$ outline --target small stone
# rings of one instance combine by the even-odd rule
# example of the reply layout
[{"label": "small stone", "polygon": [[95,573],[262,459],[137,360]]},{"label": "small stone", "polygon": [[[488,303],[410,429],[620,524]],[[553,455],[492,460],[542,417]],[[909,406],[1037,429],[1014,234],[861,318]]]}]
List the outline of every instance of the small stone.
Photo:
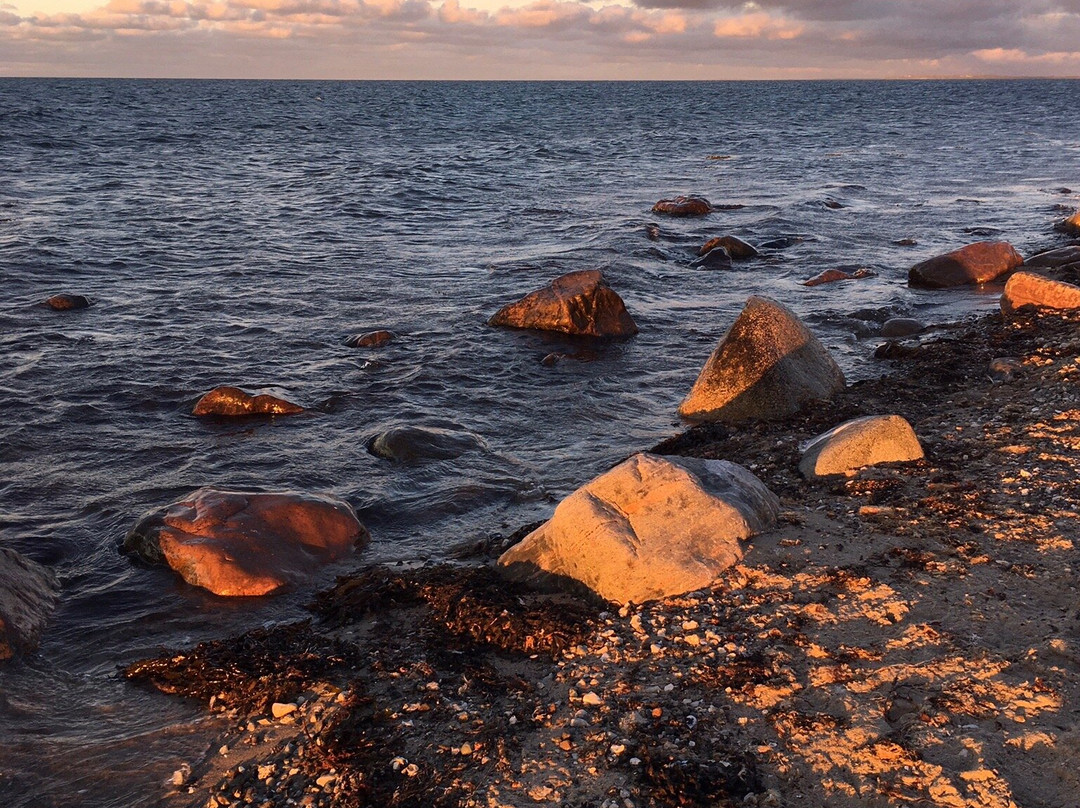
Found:
[{"label": "small stone", "polygon": [[408,777],[416,777],[419,773],[419,767],[414,763],[409,763],[402,771],[403,774]]},{"label": "small stone", "polygon": [[333,774],[327,774],[321,776],[317,778],[316,783],[319,787],[325,787],[330,784],[336,781],[337,776]]},{"label": "small stone", "polygon": [[597,706],[603,703],[601,699],[595,692],[586,692],[582,697],[582,703],[591,706]]},{"label": "small stone", "polygon": [[473,752],[473,746],[469,743],[465,743],[460,746],[459,753],[464,756],[470,756]]},{"label": "small stone", "polygon": [[284,703],[276,702],[272,704],[271,711],[275,719],[280,719],[294,712],[298,709],[296,703]]}]

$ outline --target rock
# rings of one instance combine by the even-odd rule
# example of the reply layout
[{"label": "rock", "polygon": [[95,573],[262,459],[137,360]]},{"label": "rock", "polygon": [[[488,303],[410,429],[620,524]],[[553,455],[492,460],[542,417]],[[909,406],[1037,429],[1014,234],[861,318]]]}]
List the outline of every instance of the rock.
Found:
[{"label": "rock", "polygon": [[61,311],[87,308],[91,305],[89,300],[84,296],[80,295],[58,294],[46,299],[45,304],[54,310]]},{"label": "rock", "polygon": [[17,654],[30,652],[37,647],[40,637],[58,601],[59,586],[55,573],[50,569],[11,549],[0,548],[0,661],[9,659]]},{"label": "rock", "polygon": [[949,253],[937,256],[915,265],[909,271],[909,286],[927,288],[945,288],[968,284],[980,284],[992,281],[1021,265],[1024,261],[1017,251],[1007,242],[995,241],[985,241],[974,243]]},{"label": "rock", "polygon": [[1013,357],[999,357],[991,360],[988,366],[988,371],[991,379],[995,384],[1010,383],[1023,374],[1024,368],[1023,362],[1019,358]]},{"label": "rock", "polygon": [[424,459],[449,459],[458,457],[468,452],[486,448],[482,440],[470,432],[412,426],[401,426],[389,429],[377,435],[368,442],[368,450],[373,455],[400,463],[409,463]]},{"label": "rock", "polygon": [[721,237],[710,239],[699,250],[699,255],[703,256],[718,247],[724,247],[732,259],[746,259],[759,256],[759,252],[754,246],[734,236],[726,235]]},{"label": "rock", "polygon": [[804,477],[811,478],[839,475],[850,475],[860,468],[882,463],[911,461],[924,458],[923,450],[910,424],[900,415],[858,417],[846,422],[814,438],[805,445],[799,468]]},{"label": "rock", "polygon": [[274,702],[271,706],[271,711],[274,718],[279,719],[296,712],[298,708],[297,704],[293,703]]},{"label": "rock", "polygon": [[255,596],[276,593],[306,579],[319,565],[342,559],[370,538],[350,504],[333,497],[293,492],[263,493],[232,491],[203,487],[182,500],[144,515],[124,540],[124,549],[151,564],[167,564],[189,583],[223,596]]},{"label": "rock", "polygon": [[760,245],[763,248],[781,250],[804,243],[806,239],[800,236],[785,236],[766,241]]},{"label": "rock", "polygon": [[850,273],[842,269],[834,268],[825,271],[803,282],[802,285],[811,287],[837,281],[843,280],[858,279],[875,276],[874,272],[866,268],[860,268]]},{"label": "rock", "polygon": [[827,399],[845,386],[843,373],[824,347],[790,309],[768,298],[752,296],[707,361],[691,391],[679,408],[679,415],[692,420],[735,422],[752,418],[779,419],[794,414],[809,400]]},{"label": "rock", "polygon": [[520,300],[505,306],[489,320],[489,325],[544,330],[591,337],[628,337],[637,333],[638,329],[619,295],[610,288],[599,270],[584,270],[561,276],[548,286],[530,293]]},{"label": "rock", "polygon": [[498,563],[512,579],[551,582],[572,579],[611,601],[638,603],[703,588],[743,556],[740,541],[774,526],[779,512],[779,500],[752,474],[741,466],[725,461],[663,456],[642,453],[634,456],[580,488],[558,505],[552,518],[501,555]]},{"label": "rock", "polygon": [[1080,245],[1072,245],[1038,253],[1024,261],[1024,266],[1032,268],[1057,268],[1073,264],[1080,263]]},{"label": "rock", "polygon": [[659,225],[653,224],[646,224],[645,230],[647,238],[651,241],[659,241],[661,233]]},{"label": "rock", "polygon": [[918,241],[913,238],[902,238],[897,240],[893,241],[893,244],[900,246],[918,246]]},{"label": "rock", "polygon": [[1055,225],[1055,229],[1073,236],[1080,236],[1080,210],[1077,210],[1075,213],[1059,222]]},{"label": "rock", "polygon": [[363,334],[351,336],[345,342],[346,346],[354,348],[379,348],[389,343],[398,336],[393,332],[388,330],[377,330]]},{"label": "rock", "polygon": [[1025,306],[1034,306],[1038,308],[1065,310],[1080,308],[1080,286],[1046,277],[1032,272],[1021,271],[1010,276],[1000,300],[1000,306],[1004,314],[1008,315]]},{"label": "rock", "polygon": [[296,414],[305,411],[300,406],[267,394],[252,395],[236,387],[222,386],[207,393],[199,399],[192,412],[197,416],[238,416]]},{"label": "rock", "polygon": [[681,217],[706,215],[712,211],[713,207],[706,198],[695,196],[678,196],[671,199],[663,199],[656,202],[652,208],[652,212]]},{"label": "rock", "polygon": [[704,255],[694,260],[690,265],[696,268],[711,269],[730,269],[732,265],[731,257],[726,248],[722,246],[713,249]]},{"label": "rock", "polygon": [[901,338],[918,334],[925,330],[925,324],[918,320],[910,318],[890,318],[883,323],[880,336],[884,338]]}]

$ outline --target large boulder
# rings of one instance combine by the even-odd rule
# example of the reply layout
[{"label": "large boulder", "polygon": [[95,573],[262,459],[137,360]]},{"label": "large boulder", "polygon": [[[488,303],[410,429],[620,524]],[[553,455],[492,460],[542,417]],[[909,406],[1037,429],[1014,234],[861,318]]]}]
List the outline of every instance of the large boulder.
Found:
[{"label": "large boulder", "polygon": [[303,408],[291,402],[266,394],[253,395],[235,387],[223,386],[214,389],[201,397],[193,409],[193,414],[197,416],[226,416],[230,417],[241,416],[264,415],[295,414],[303,412]]},{"label": "large boulder", "polygon": [[28,652],[36,648],[42,633],[58,601],[59,587],[55,572],[11,549],[0,548],[0,661],[9,659],[18,653]]},{"label": "large boulder", "polygon": [[1069,310],[1080,309],[1080,286],[1046,277],[1032,272],[1021,271],[1012,275],[1006,285],[1000,300],[1000,307],[1007,316],[1023,306],[1034,306],[1038,308]]},{"label": "large boulder", "polygon": [[845,386],[844,374],[821,343],[790,309],[769,298],[752,296],[739,316],[723,337],[707,361],[692,389],[679,408],[679,415],[692,420],[733,422],[755,418],[776,420],[792,415],[810,400],[827,399]]},{"label": "large boulder", "polygon": [[409,463],[424,459],[452,459],[471,451],[485,449],[483,441],[476,435],[470,432],[444,429],[412,426],[401,426],[392,428],[380,433],[369,441],[368,449],[373,455],[399,463]]},{"label": "large boulder", "polygon": [[1028,258],[1024,263],[1024,267],[1035,268],[1060,268],[1080,263],[1080,245],[1071,245],[1042,252]]},{"label": "large boulder", "polygon": [[860,417],[846,422],[810,440],[804,448],[799,470],[806,478],[849,475],[861,468],[882,463],[912,461],[924,458],[924,452],[909,422],[898,415]]},{"label": "large boulder", "polygon": [[913,266],[909,271],[909,286],[927,288],[947,288],[961,285],[986,283],[994,280],[1023,264],[1023,258],[1008,242],[984,241],[971,244],[954,251],[928,259]]},{"label": "large boulder", "polygon": [[552,518],[502,555],[497,563],[513,578],[543,582],[577,581],[610,601],[637,603],[687,592],[706,586],[743,556],[740,541],[775,525],[780,503],[758,478],[742,467],[726,461],[661,456],[644,453],[634,456],[574,492],[558,505]]},{"label": "large boulder", "polygon": [[548,286],[530,293],[520,300],[502,307],[489,321],[490,325],[516,328],[545,330],[590,337],[628,337],[637,333],[638,329],[619,295],[610,288],[599,270],[583,270],[564,275],[556,279]]},{"label": "large boulder", "polygon": [[332,497],[293,492],[261,493],[223,490],[207,487],[197,490],[184,499],[144,515],[126,537],[123,549],[152,564],[166,563],[190,584],[223,596],[257,596],[279,592],[308,578],[319,565],[342,559],[370,538],[350,504]]}]

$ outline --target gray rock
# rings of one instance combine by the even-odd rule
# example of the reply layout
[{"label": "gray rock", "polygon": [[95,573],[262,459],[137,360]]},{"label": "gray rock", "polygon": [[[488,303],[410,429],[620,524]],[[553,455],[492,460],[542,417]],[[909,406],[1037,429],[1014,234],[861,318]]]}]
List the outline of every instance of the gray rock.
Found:
[{"label": "gray rock", "polygon": [[389,429],[376,435],[368,444],[369,451],[378,457],[400,463],[410,463],[425,459],[452,459],[471,451],[486,449],[484,442],[476,435],[471,432],[413,426],[401,426]]},{"label": "gray rock", "polygon": [[901,338],[918,334],[925,330],[925,324],[918,320],[910,318],[891,318],[882,325],[880,336],[886,338]]},{"label": "gray rock", "polygon": [[768,298],[753,296],[710,356],[689,394],[679,407],[679,415],[692,420],[733,422],[755,418],[776,420],[792,415],[810,400],[827,399],[846,386],[843,373],[824,347],[790,309]]},{"label": "gray rock", "polygon": [[37,647],[41,635],[58,601],[59,587],[55,572],[11,549],[0,548],[0,661],[9,659],[18,653],[26,653]]},{"label": "gray rock", "polygon": [[1056,268],[1080,263],[1080,245],[1072,245],[1042,252],[1028,258],[1024,263],[1024,267],[1035,268]]},{"label": "gray rock", "polygon": [[911,461],[925,457],[922,448],[910,424],[899,415],[861,417],[848,421],[812,439],[805,445],[799,469],[806,478],[849,475],[861,468],[882,463]]},{"label": "gray rock", "polygon": [[743,556],[740,541],[775,526],[780,503],[758,478],[742,467],[726,461],[661,456],[644,453],[634,456],[575,491],[558,505],[552,518],[502,555],[498,562],[513,579],[584,586],[605,598],[620,603],[647,601],[703,588]]}]

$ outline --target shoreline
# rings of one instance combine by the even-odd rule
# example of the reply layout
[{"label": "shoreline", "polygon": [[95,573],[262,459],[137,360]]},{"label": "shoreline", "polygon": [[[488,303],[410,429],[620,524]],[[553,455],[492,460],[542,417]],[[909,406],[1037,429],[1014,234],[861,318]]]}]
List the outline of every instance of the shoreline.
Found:
[{"label": "shoreline", "polygon": [[[886,351],[893,373],[867,380],[784,421],[691,427],[651,451],[731,460],[748,466],[782,501],[781,525],[749,542],[744,559],[705,590],[629,608],[509,587],[492,571],[492,559],[522,531],[462,564],[361,570],[315,598],[315,622],[272,627],[131,666],[127,675],[202,701],[229,723],[219,746],[177,773],[166,805],[447,806],[693,806],[732,805],[883,806],[906,802],[953,806],[1068,805],[1080,797],[1080,617],[1076,605],[1074,533],[1080,500],[1072,480],[1080,455],[1080,317],[1056,314],[1010,319],[992,314]],[[899,413],[912,423],[927,453],[923,462],[867,468],[843,482],[811,482],[798,476],[798,443],[853,416]],[[990,378],[990,359],[1019,358],[1020,371],[1004,382]]]}]

